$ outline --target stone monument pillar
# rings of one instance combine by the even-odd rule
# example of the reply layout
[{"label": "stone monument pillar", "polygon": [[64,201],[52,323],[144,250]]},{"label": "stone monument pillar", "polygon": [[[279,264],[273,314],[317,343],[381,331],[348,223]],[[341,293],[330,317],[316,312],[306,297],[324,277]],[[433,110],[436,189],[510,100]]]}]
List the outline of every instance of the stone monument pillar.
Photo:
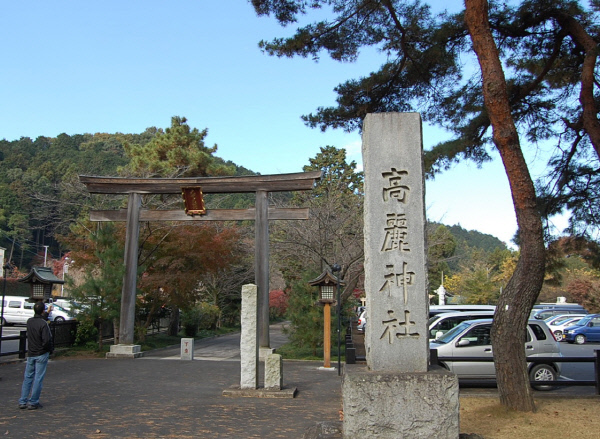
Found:
[{"label": "stone monument pillar", "polygon": [[268,354],[265,360],[265,388],[259,388],[259,320],[259,294],[257,285],[248,284],[242,286],[241,329],[240,349],[241,369],[240,387],[223,390],[223,396],[246,397],[294,398],[297,391],[296,387],[283,389],[283,363],[280,354]]},{"label": "stone monument pillar", "polygon": [[365,178],[364,234],[365,238],[365,285],[368,315],[365,333],[367,367],[347,368],[343,379],[344,437],[400,438],[458,438],[458,381],[455,375],[440,368],[429,368],[428,315],[428,289],[425,232],[424,174],[422,164],[422,135],[420,114],[381,113],[367,115],[363,127],[363,159]]},{"label": "stone monument pillar", "polygon": [[240,351],[241,363],[241,372],[240,389],[257,389],[259,382],[258,364],[259,362],[258,339],[258,318],[258,290],[256,285],[252,284],[242,285],[241,331]]}]

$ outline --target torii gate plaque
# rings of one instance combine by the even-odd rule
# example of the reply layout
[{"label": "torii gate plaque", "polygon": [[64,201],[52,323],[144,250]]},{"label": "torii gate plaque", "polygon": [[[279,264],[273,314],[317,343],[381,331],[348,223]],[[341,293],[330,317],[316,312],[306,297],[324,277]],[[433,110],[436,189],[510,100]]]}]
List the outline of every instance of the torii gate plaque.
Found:
[{"label": "torii gate plaque", "polygon": [[[268,208],[268,192],[311,190],[321,175],[321,170],[303,173],[230,177],[176,178],[128,178],[85,176],[78,177],[90,193],[129,195],[127,210],[101,211],[92,211],[89,218],[93,221],[127,221],[124,263],[126,270],[123,284],[119,333],[119,345],[112,345],[108,357],[135,357],[141,355],[140,347],[134,345],[135,299],[137,280],[137,258],[140,221],[196,221],[255,220],[255,281],[258,287],[259,297],[258,313],[259,345],[261,350],[270,348],[269,331],[269,220],[295,220],[308,219],[308,208]],[[255,209],[208,210],[205,215],[186,215],[183,210],[150,211],[141,209],[141,194],[180,194],[183,187],[202,186],[202,193],[247,193],[254,192],[256,196]]]}]

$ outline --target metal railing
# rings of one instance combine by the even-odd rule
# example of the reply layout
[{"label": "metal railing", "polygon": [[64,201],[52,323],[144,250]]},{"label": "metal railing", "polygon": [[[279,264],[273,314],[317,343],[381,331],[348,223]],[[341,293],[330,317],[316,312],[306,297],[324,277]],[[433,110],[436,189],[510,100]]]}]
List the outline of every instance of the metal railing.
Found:
[{"label": "metal railing", "polygon": [[55,322],[50,322],[49,325],[53,338],[55,348],[60,347],[69,347],[73,345],[75,341],[77,333],[77,328],[78,324],[77,320],[67,320],[69,321]]},{"label": "metal railing", "polygon": [[6,341],[19,340],[19,348],[17,351],[3,352],[0,353],[0,357],[18,354],[18,359],[24,359],[26,352],[26,331],[22,330],[24,331],[20,331],[19,335],[7,336],[2,336],[2,342]]},{"label": "metal railing", "polygon": [[[74,320],[59,322],[50,322],[49,325],[54,342],[54,347],[67,347],[72,346],[75,340],[78,322]],[[19,348],[15,351],[1,352],[0,357],[3,357],[17,354],[19,359],[24,359],[27,351],[26,344],[26,330],[21,330],[18,335],[6,336],[2,336],[2,342],[9,341],[19,340]]]},{"label": "metal railing", "polygon": [[[594,363],[594,380],[570,380],[538,381],[531,381],[531,385],[574,386],[595,386],[597,395],[600,395],[600,350],[594,350],[595,356],[581,357],[526,357],[527,363],[540,364],[565,363]],[[430,363],[440,365],[444,362],[493,362],[493,357],[448,357],[438,356],[437,349],[430,349]],[[479,383],[490,382],[490,380],[484,380],[466,379],[470,383]]]}]

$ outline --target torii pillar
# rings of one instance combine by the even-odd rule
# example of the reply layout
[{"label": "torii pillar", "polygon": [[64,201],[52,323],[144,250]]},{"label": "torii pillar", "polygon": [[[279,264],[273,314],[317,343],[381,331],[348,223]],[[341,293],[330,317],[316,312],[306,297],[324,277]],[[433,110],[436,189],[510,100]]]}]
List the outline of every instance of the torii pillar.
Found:
[{"label": "torii pillar", "polygon": [[[91,221],[127,221],[125,251],[125,271],[122,294],[119,334],[119,345],[112,345],[107,357],[136,357],[141,355],[141,347],[134,344],[135,302],[137,283],[137,261],[140,221],[224,221],[255,220],[255,280],[259,292],[258,315],[258,345],[261,353],[270,352],[269,325],[269,220],[291,220],[308,219],[308,209],[300,208],[268,208],[268,192],[310,190],[321,176],[321,170],[305,173],[228,177],[182,178],[177,179],[159,178],[128,178],[80,176],[80,180],[87,188],[90,193],[129,195],[127,210],[105,211],[92,211],[90,217]],[[141,194],[180,194],[184,187],[201,187],[203,193],[256,193],[255,209],[210,210],[204,215],[186,215],[183,210],[150,211],[141,209]]]}]

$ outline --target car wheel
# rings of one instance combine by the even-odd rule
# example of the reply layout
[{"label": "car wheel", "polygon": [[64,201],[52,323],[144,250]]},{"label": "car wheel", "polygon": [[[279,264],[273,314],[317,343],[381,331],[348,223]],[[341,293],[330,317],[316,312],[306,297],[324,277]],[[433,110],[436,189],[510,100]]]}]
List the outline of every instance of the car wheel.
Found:
[{"label": "car wheel", "polygon": [[557,341],[561,341],[563,336],[562,331],[558,330],[554,332],[554,336]]},{"label": "car wheel", "polygon": [[580,334],[578,334],[575,338],[575,343],[580,344],[580,345],[585,343],[586,341],[586,337],[584,335]]},{"label": "car wheel", "polygon": [[3,326],[7,326],[7,323],[5,319],[3,317],[0,321],[0,325]]},{"label": "car wheel", "polygon": [[[551,366],[546,364],[537,364],[531,368],[529,373],[530,381],[552,381],[556,380],[557,376],[555,369]],[[551,390],[555,388],[555,386],[549,385],[532,385],[532,389],[533,388],[537,390],[546,391]]]},{"label": "car wheel", "polygon": [[54,320],[54,322],[64,322],[65,320],[65,318],[61,316],[57,317]]}]

